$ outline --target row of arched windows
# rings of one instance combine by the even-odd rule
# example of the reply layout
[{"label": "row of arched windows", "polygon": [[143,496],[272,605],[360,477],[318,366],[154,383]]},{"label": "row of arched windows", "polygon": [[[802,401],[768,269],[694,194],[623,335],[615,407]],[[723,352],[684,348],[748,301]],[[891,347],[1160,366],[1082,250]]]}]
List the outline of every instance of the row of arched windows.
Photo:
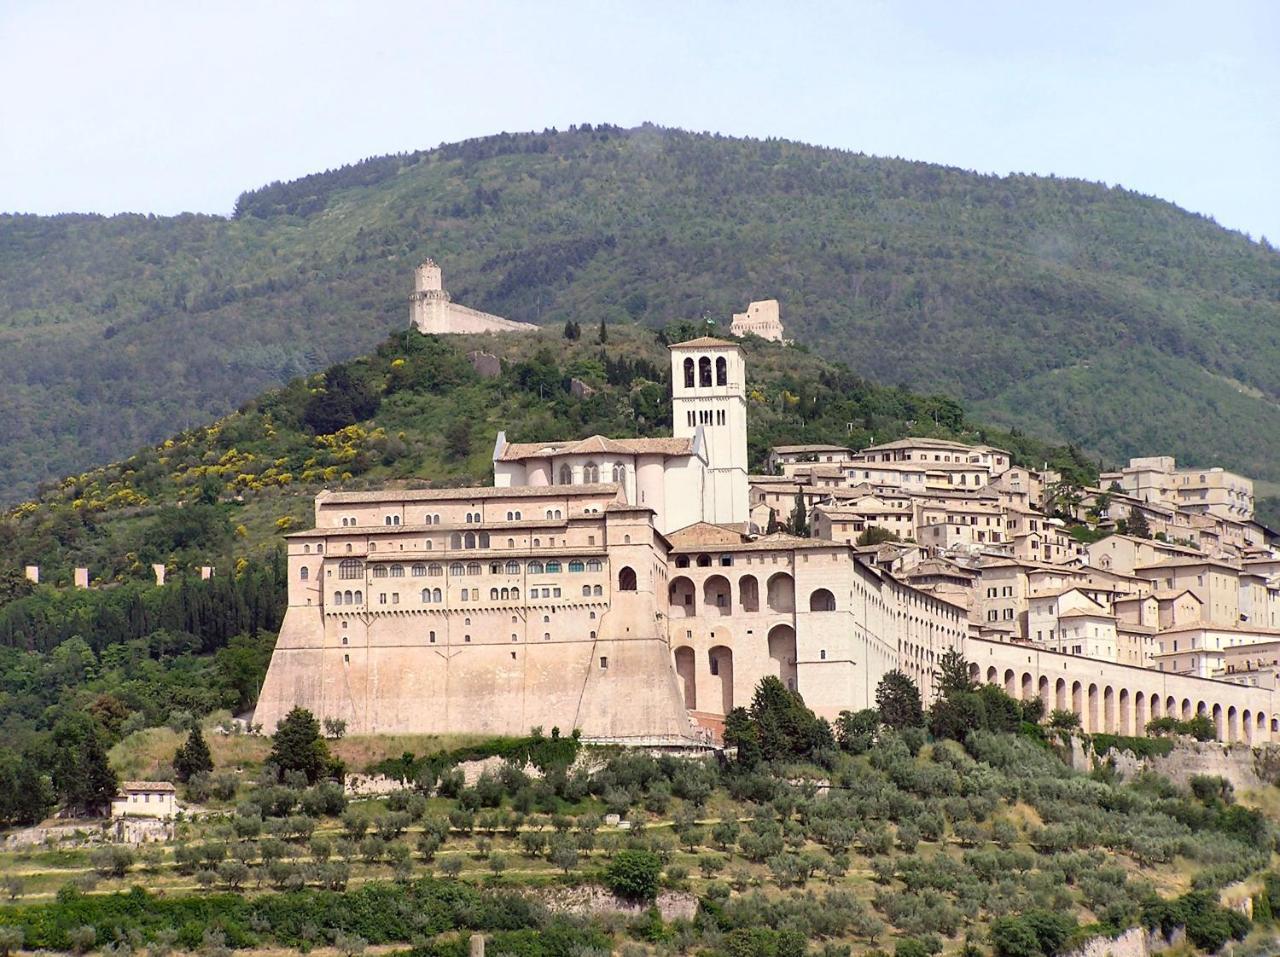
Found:
[{"label": "row of arched windows", "polygon": [[[713,385],[712,376],[712,360],[707,356],[702,356],[698,361],[696,367],[696,384],[695,380],[695,363],[693,357],[687,357],[684,361],[683,367],[684,375],[684,384],[686,388],[703,387],[709,387]],[[724,386],[728,384],[727,377],[727,359],[722,356],[715,359],[715,385]]]},{"label": "row of arched windows", "polygon": [[[581,484],[598,484],[601,480],[601,466],[593,461],[589,461],[582,468],[582,475]],[[558,485],[574,485],[574,469],[567,463],[563,463],[558,470]],[[625,465],[621,463],[615,463],[609,473],[612,482],[618,484],[624,484],[626,473]]]},{"label": "row of arched windows", "polygon": [[[562,562],[554,560],[545,562],[534,560],[527,563],[528,574],[560,574],[563,570]],[[411,577],[437,577],[444,574],[444,566],[437,563],[415,563],[410,566]],[[364,565],[356,559],[344,559],[339,566],[339,578],[344,579],[356,579],[363,577]],[[405,578],[405,566],[398,564],[385,565],[375,564],[372,570],[372,578]],[[574,559],[567,564],[569,573],[601,572],[604,566],[599,559],[581,560]],[[491,562],[488,566],[489,574],[519,575],[524,567],[519,561],[512,560],[505,562]],[[455,562],[449,565],[449,574],[455,576],[483,574],[483,566],[477,562],[464,563]],[[300,574],[301,580],[309,580],[309,568],[303,567]]]},{"label": "row of arched windows", "polygon": [[450,548],[455,549],[490,548],[490,537],[488,533],[483,531],[478,533],[472,532],[461,533],[455,532],[450,536]]},{"label": "row of arched windows", "polygon": [[342,605],[363,604],[363,594],[361,590],[334,591],[333,605]]}]

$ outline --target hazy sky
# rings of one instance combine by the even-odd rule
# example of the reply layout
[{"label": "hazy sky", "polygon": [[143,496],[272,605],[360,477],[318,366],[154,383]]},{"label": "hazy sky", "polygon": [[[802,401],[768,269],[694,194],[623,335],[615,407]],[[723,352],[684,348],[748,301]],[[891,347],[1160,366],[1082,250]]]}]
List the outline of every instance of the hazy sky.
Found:
[{"label": "hazy sky", "polygon": [[1212,216],[1225,225],[1280,241],[1280,1],[1084,2],[711,2],[390,2],[119,0],[0,0],[0,210],[48,213],[63,211],[229,212],[239,191],[374,155],[492,133],[601,121],[631,126],[646,120],[690,129],[786,138],[987,171],[1052,173],[1124,185]]}]

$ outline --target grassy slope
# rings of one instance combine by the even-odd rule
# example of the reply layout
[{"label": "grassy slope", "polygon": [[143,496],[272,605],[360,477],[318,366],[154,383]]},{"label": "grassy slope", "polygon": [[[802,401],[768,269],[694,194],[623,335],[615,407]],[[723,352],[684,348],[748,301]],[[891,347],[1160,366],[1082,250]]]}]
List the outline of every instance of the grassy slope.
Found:
[{"label": "grassy slope", "polygon": [[644,128],[632,132],[498,137],[335,171],[242,197],[240,217],[0,217],[0,451],[0,486],[11,499],[29,493],[34,482],[80,469],[218,414],[275,383],[365,351],[404,322],[410,270],[426,254],[442,262],[456,299],[515,318],[558,324],[571,315],[588,325],[629,314],[652,324],[705,314],[724,318],[752,298],[778,296],[791,332],[872,377],[974,400],[991,420],[1072,438],[1110,457],[1156,448],[1150,426],[1158,421],[1160,447],[1192,462],[1221,462],[1280,480],[1280,459],[1273,445],[1280,388],[1280,256],[1154,198],[1080,182],[1019,176],[1002,178],[784,143],[744,141]]}]

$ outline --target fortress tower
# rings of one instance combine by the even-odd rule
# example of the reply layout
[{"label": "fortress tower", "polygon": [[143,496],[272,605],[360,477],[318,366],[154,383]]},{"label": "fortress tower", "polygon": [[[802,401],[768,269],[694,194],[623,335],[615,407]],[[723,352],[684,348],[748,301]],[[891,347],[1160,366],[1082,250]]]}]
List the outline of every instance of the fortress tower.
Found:
[{"label": "fortress tower", "polygon": [[759,301],[750,302],[745,313],[733,314],[730,332],[736,336],[755,335],[766,340],[786,343],[783,326],[780,317],[779,302],[774,299]]},{"label": "fortress tower", "polygon": [[412,326],[425,334],[447,334],[522,331],[533,331],[538,328],[531,324],[509,320],[453,303],[443,285],[441,268],[431,259],[426,259],[415,271],[414,291],[410,298],[410,317]]},{"label": "fortress tower", "polygon": [[745,387],[745,366],[738,345],[711,336],[671,345],[673,412],[673,434],[675,438],[692,437],[701,429],[708,462],[708,479],[705,491],[704,520],[718,524],[745,524],[748,520],[748,471]]}]

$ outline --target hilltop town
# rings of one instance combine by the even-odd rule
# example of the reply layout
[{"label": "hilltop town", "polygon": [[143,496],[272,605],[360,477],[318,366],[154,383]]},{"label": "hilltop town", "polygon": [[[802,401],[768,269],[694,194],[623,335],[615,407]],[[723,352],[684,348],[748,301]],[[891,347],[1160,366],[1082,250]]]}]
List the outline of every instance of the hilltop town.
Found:
[{"label": "hilltop town", "polygon": [[[1138,458],[1092,487],[1073,487],[1054,472],[1017,466],[1005,449],[912,437],[857,450],[833,445],[779,445],[768,456],[769,475],[748,474],[746,369],[738,342],[706,336],[670,346],[673,436],[621,440],[599,435],[536,443],[494,442],[492,487],[320,493],[312,529],[289,536],[289,604],[256,715],[269,728],[299,705],[365,733],[460,732],[515,734],[537,725],[578,728],[591,739],[622,742],[715,741],[727,716],[765,676],[777,677],[826,719],[871,706],[873,690],[889,671],[902,670],[930,698],[942,655],[963,652],[978,678],[1077,718],[1085,730],[1141,735],[1152,720],[1208,717],[1221,740],[1265,741],[1280,733],[1275,707],[1280,583],[1275,534],[1254,519],[1252,482],[1220,469],[1181,469],[1168,457]],[[784,341],[777,302],[766,301],[733,318],[737,330]]]}]

